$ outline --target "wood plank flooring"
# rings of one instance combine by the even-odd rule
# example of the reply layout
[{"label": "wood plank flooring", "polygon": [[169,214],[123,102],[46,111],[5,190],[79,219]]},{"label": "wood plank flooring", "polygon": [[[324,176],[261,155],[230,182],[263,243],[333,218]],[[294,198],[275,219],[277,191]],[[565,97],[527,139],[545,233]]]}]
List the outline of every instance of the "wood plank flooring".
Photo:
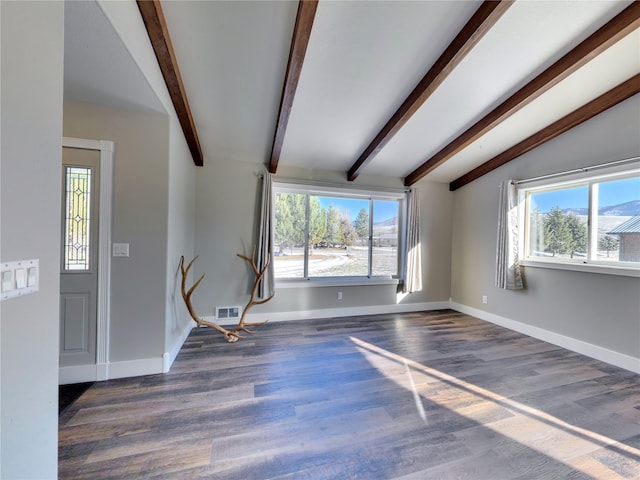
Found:
[{"label": "wood plank flooring", "polygon": [[169,373],[96,383],[59,417],[59,478],[64,479],[356,479],[467,479],[471,480],[590,479],[640,479],[640,376],[453,311],[444,311],[356,317],[269,324],[247,339],[231,345],[210,329],[193,330]]}]

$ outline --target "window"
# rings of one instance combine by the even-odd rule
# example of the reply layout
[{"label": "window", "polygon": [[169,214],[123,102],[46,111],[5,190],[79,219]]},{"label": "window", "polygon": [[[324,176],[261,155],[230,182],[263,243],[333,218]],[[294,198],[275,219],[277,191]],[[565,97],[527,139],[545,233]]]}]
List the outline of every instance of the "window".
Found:
[{"label": "window", "polygon": [[399,273],[399,252],[402,211],[404,195],[400,193],[373,193],[334,188],[323,189],[307,186],[283,184],[274,184],[274,266],[276,279],[298,279],[361,278],[397,278]]},{"label": "window", "polygon": [[63,266],[65,271],[89,271],[92,260],[89,253],[90,235],[91,190],[92,176],[91,168],[77,167],[65,167],[64,240]]},{"label": "window", "polygon": [[580,178],[559,183],[520,188],[521,199],[524,199],[525,219],[525,260],[565,264],[623,267],[640,270],[640,172],[636,170]]}]

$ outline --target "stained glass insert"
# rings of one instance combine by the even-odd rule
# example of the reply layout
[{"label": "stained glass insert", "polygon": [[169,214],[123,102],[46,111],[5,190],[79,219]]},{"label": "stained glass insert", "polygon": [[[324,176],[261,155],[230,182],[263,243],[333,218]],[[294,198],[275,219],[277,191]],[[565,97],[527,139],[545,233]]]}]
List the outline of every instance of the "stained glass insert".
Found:
[{"label": "stained glass insert", "polygon": [[65,176],[66,193],[65,200],[65,224],[63,241],[64,245],[64,270],[88,271],[90,267],[90,253],[91,191],[91,168],[77,167],[65,167]]}]

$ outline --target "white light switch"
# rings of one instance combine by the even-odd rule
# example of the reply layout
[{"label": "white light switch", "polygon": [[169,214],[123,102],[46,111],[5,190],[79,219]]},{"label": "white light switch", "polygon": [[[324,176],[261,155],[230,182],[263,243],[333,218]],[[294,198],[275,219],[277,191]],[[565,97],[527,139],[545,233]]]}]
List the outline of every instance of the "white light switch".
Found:
[{"label": "white light switch", "polygon": [[2,270],[2,292],[6,292],[10,291],[14,289],[14,284],[13,277],[14,279],[13,270]]},{"label": "white light switch", "polygon": [[29,267],[27,270],[27,287],[37,287],[38,283],[38,268],[36,267]]},{"label": "white light switch", "polygon": [[22,289],[26,287],[27,286],[26,279],[26,272],[24,268],[15,268],[15,273],[16,289]]},{"label": "white light switch", "polygon": [[114,243],[113,246],[113,256],[116,257],[129,257],[129,244],[127,243]]},{"label": "white light switch", "polygon": [[37,292],[39,288],[39,259],[27,260],[11,262],[4,262],[0,263],[1,271],[1,287],[2,293],[0,299],[5,300],[15,297],[29,294]]}]

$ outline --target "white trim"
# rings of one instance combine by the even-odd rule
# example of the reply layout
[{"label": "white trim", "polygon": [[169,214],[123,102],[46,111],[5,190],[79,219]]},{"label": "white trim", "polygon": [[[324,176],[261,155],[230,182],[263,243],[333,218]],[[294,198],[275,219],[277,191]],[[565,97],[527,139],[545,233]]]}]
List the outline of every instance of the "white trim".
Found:
[{"label": "white trim", "polygon": [[96,364],[96,381],[103,381],[109,379],[108,371],[108,367],[109,367],[108,363],[99,363],[101,364]]},{"label": "white trim", "polygon": [[170,368],[174,362],[182,347],[192,330],[195,325],[194,325],[190,319],[185,325],[179,337],[170,351],[163,354],[163,373],[169,372]]},{"label": "white trim", "polygon": [[100,184],[99,249],[98,307],[96,364],[108,364],[108,358],[110,334],[110,304],[111,236],[113,184],[113,165],[114,143],[106,141],[99,141],[100,153]]},{"label": "white trim", "polygon": [[125,378],[130,377],[163,373],[163,357],[158,357],[156,358],[149,358],[115,362],[109,363],[109,379]]},{"label": "white trim", "polygon": [[85,382],[98,380],[97,375],[97,365],[79,365],[77,366],[67,366],[59,368],[59,377],[58,384],[62,385]]},{"label": "white trim", "polygon": [[461,304],[455,302],[451,302],[451,308],[462,313],[476,317],[483,320],[567,349],[607,363],[636,373],[640,373],[640,359],[624,354],[615,351],[554,332],[494,314]]},{"label": "white trim", "polygon": [[[370,315],[396,313],[402,313],[446,309],[450,308],[449,302],[444,301],[440,302],[430,302],[384,305],[355,307],[333,308],[310,310],[281,312],[259,313],[248,313],[245,320],[249,323],[263,321],[276,322],[293,321],[297,320],[345,317],[364,315]],[[210,316],[202,318],[205,320],[215,322],[217,321],[214,317]],[[238,322],[226,322],[222,323],[216,322],[222,325],[236,325]]]},{"label": "white trim", "polygon": [[401,198],[405,193],[409,191],[408,187],[399,188],[395,187],[375,186],[346,183],[335,183],[288,177],[273,175],[273,182],[274,186],[278,185],[279,188],[307,191],[312,191],[315,193],[335,193],[350,194],[365,198],[377,197],[394,199]]},{"label": "white trim", "polygon": [[524,267],[539,268],[544,268],[582,272],[602,274],[635,277],[640,277],[640,268],[634,267],[625,267],[618,265],[607,265],[591,263],[575,263],[549,262],[541,260],[536,261],[530,260],[524,260],[520,262]]},{"label": "white trim", "polygon": [[[63,137],[62,142],[62,147],[100,151],[100,197],[98,274],[97,316],[96,337],[96,365],[88,365],[86,380],[80,379],[75,381],[84,381],[105,380],[109,378],[108,352],[109,347],[110,312],[109,307],[110,302],[111,238],[114,152],[115,148],[114,142],[103,140],[94,140]],[[79,367],[60,367],[60,382],[63,377],[78,378],[79,372],[86,372]],[[73,369],[66,372],[67,368]]]},{"label": "white trim", "polygon": [[109,379],[108,370],[109,365],[105,363],[101,364],[87,365],[67,366],[59,368],[59,384],[61,385],[93,381],[103,381]]},{"label": "white trim", "polygon": [[[629,164],[638,163],[640,166],[640,156],[613,161],[607,163],[596,165],[583,167],[571,170],[549,174],[527,179],[516,180],[514,184],[519,185],[530,184],[534,187],[541,185],[555,185],[551,180],[555,178],[562,178],[569,177],[569,182],[576,181],[583,178],[597,178],[596,174],[590,172],[604,169],[608,172],[603,176],[614,175],[620,172],[627,172]],[[564,183],[560,180],[559,184]]]},{"label": "white trim", "polygon": [[355,278],[351,279],[347,278],[342,279],[338,277],[330,277],[327,279],[316,277],[309,279],[280,279],[276,280],[276,289],[303,288],[326,287],[341,287],[364,286],[387,285],[399,285],[399,279],[395,278],[383,278],[379,277],[365,278]]},{"label": "white trim", "polygon": [[59,385],[78,383],[92,381],[102,381],[110,379],[123,378],[154,374],[167,373],[164,369],[164,357],[170,355],[168,352],[163,357],[140,359],[116,362],[105,364],[87,365],[67,366],[59,368]]}]

